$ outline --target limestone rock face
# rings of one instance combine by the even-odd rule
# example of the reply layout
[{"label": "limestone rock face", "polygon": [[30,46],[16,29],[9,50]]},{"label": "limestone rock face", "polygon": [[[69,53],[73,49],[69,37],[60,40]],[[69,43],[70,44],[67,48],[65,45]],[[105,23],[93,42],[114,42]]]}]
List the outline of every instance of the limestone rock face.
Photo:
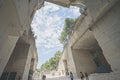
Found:
[{"label": "limestone rock face", "polygon": [[[109,80],[115,80],[115,77],[116,77],[116,80],[119,80],[119,77],[116,77],[119,73],[120,72],[120,57],[119,51],[120,52],[120,49],[118,49],[120,45],[119,41],[120,41],[120,34],[119,33],[120,32],[120,10],[119,9],[120,8],[120,1],[119,0],[84,0],[82,3],[86,6],[86,14],[82,14],[78,19],[73,29],[72,33],[73,32],[69,41],[63,52],[63,57],[62,57],[60,62],[65,59],[67,61],[67,69],[68,69],[68,71],[72,71],[74,75],[78,77],[81,77],[79,76],[81,71],[83,72],[86,72],[90,74],[97,73],[97,70],[100,70],[101,71],[100,69],[103,69],[101,67],[104,67],[105,70],[109,72],[113,71],[113,73],[108,73],[108,75],[105,74],[106,76],[111,76]],[[91,79],[91,80],[100,80],[94,77],[93,77],[94,79]],[[105,75],[100,75],[101,77]],[[112,75],[115,75],[116,74],[116,76],[112,76]],[[102,80],[106,80],[107,78]],[[116,74],[117,71],[118,73]],[[65,56],[66,54],[67,56]],[[99,74],[97,76],[99,76]],[[63,64],[64,65],[64,63]]]},{"label": "limestone rock face", "polygon": [[37,55],[35,44],[35,40],[31,31],[31,27],[30,25],[33,18],[33,17],[35,10],[36,10],[42,6],[43,2],[42,0],[0,0],[0,39],[0,74],[1,80],[6,80],[6,78],[12,79],[11,78],[11,76],[13,76],[12,80],[14,79],[15,80],[21,79],[22,80],[27,80],[29,75],[30,78],[33,75],[31,74],[30,73],[31,70],[33,73],[37,65],[38,56]]}]

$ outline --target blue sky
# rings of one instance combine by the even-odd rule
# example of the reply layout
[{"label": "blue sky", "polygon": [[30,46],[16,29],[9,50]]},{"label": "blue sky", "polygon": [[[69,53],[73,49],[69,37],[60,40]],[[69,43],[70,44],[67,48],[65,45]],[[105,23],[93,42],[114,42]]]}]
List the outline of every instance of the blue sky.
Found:
[{"label": "blue sky", "polygon": [[56,5],[51,3],[45,2],[44,7],[40,8],[42,9],[37,10],[35,14],[31,25],[34,33],[35,35],[36,36],[37,36],[36,40],[36,44],[38,55],[38,68],[46,61],[53,56],[57,52],[55,51],[61,50],[62,52],[63,47],[62,49],[62,44],[60,44],[58,38],[63,27],[65,18],[76,18],[80,15],[79,10],[77,7],[70,6],[72,7],[68,8]]}]

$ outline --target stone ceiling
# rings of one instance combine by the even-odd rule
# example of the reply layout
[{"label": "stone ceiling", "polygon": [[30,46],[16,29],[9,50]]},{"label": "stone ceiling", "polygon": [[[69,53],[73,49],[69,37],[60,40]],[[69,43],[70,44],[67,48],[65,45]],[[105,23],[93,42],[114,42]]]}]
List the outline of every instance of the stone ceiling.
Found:
[{"label": "stone ceiling", "polygon": [[84,34],[85,35],[81,37],[76,43],[73,47],[73,49],[91,49],[89,50],[96,48],[97,48],[98,44],[95,38],[94,39],[94,34],[93,36],[92,32],[88,31]]},{"label": "stone ceiling", "polygon": [[[44,0],[46,1],[60,5],[65,7],[69,7],[70,5],[75,6],[81,7],[81,5],[84,6],[84,0],[73,0],[75,1],[71,0]],[[73,2],[70,2],[71,1]]]}]

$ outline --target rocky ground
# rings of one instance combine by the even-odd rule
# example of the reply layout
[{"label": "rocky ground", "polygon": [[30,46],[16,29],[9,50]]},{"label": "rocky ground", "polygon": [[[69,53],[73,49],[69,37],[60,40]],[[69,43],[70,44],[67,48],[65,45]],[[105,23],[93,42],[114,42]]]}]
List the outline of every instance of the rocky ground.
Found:
[{"label": "rocky ground", "polygon": [[[99,73],[92,74],[89,76],[89,80],[120,80],[120,73],[118,72],[113,72],[115,73],[111,72],[113,73],[101,73],[97,74]],[[45,80],[70,80],[70,78],[68,77],[63,76],[61,77],[48,78]],[[80,79],[73,79],[76,80],[82,80]],[[34,79],[37,80],[42,80],[40,79]],[[85,78],[84,80],[86,80]]]}]

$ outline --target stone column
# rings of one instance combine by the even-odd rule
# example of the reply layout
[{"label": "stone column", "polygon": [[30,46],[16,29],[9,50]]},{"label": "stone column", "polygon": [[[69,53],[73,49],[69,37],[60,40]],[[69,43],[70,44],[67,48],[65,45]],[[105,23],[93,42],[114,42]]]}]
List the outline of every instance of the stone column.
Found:
[{"label": "stone column", "polygon": [[31,54],[30,49],[30,45],[25,43],[17,43],[15,48],[6,66],[4,71],[7,72],[16,72],[17,73],[16,80],[18,80],[18,78],[21,78],[23,80],[27,80],[28,78],[29,71],[30,67]]},{"label": "stone column", "polygon": [[18,39],[18,37],[16,36],[5,36],[4,40],[0,42],[1,45],[2,43],[0,50],[0,76],[2,75],[2,71],[3,72],[6,65],[10,57],[15,46]]},{"label": "stone column", "polygon": [[67,45],[66,49],[67,47],[67,55],[68,53],[67,58],[67,62],[68,66],[67,64],[68,70],[69,72],[70,70],[73,74],[75,79],[76,77],[77,79],[77,74],[75,64],[73,57],[72,51],[70,45]]},{"label": "stone column", "polygon": [[[63,63],[65,69],[65,72],[68,72],[67,60],[66,61],[64,58]],[[66,75],[67,75],[67,74],[66,73]]]},{"label": "stone column", "polygon": [[29,73],[30,67],[32,57],[32,53],[33,54],[31,50],[32,50],[31,47],[30,45],[29,50],[27,53],[26,59],[24,67],[24,71],[23,69],[24,72],[23,73],[22,80],[28,80]]},{"label": "stone column", "polygon": [[21,25],[19,23],[19,18],[18,20],[16,9],[13,3],[13,1],[9,0],[3,0],[1,1],[0,2],[0,76],[1,76],[4,69],[11,55],[13,50],[15,47],[17,40],[19,39],[20,33],[19,33],[21,29]]}]

